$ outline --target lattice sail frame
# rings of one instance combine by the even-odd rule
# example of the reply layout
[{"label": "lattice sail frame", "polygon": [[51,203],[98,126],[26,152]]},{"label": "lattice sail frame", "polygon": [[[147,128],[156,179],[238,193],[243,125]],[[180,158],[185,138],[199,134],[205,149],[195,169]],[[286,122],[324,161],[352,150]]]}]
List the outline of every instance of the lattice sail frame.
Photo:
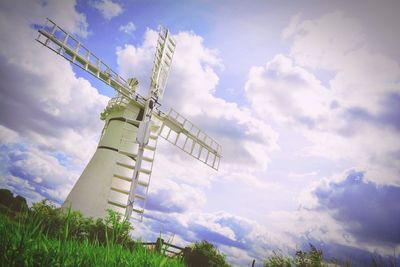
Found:
[{"label": "lattice sail frame", "polygon": [[119,93],[128,98],[133,99],[137,97],[144,99],[140,95],[136,94],[134,88],[123,78],[114,71],[93,53],[83,45],[75,38],[56,24],[56,23],[49,19],[47,19],[43,28],[38,30],[39,34],[36,40],[48,48],[52,50],[66,59],[115,89]]},{"label": "lattice sail frame", "polygon": [[196,126],[173,109],[171,108],[166,116],[162,119],[163,123],[160,131],[159,136],[176,146],[188,154],[199,160],[214,169],[218,171],[221,157],[221,146],[214,140]]},{"label": "lattice sail frame", "polygon": [[175,41],[170,35],[169,30],[162,26],[160,26],[160,31],[159,31],[157,44],[151,78],[151,82],[150,86],[151,94],[155,95],[157,99],[161,99],[164,93],[165,88],[168,77],[169,72],[176,45]]}]

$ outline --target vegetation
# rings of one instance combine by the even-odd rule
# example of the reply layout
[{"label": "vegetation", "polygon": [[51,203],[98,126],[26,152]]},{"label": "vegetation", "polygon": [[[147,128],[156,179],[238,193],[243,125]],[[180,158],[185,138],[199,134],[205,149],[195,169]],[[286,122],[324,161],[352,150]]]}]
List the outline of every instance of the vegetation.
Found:
[{"label": "vegetation", "polygon": [[3,266],[184,266],[179,261],[167,258],[159,254],[151,252],[141,246],[137,246],[133,251],[128,250],[117,244],[110,243],[105,246],[99,244],[95,242],[91,243],[86,239],[79,241],[68,238],[68,231],[65,227],[65,237],[60,239],[50,238],[44,234],[40,221],[35,218],[27,218],[23,222],[15,223],[11,221],[3,215],[0,215],[0,250],[3,252],[0,255],[0,265]]},{"label": "vegetation", "polygon": [[198,242],[185,251],[184,262],[164,256],[162,251],[150,251],[134,240],[129,236],[129,232],[133,229],[129,222],[123,220],[119,214],[110,210],[108,212],[108,217],[104,220],[83,217],[80,212],[68,210],[67,212],[62,212],[47,200],[36,203],[35,202],[29,210],[25,198],[18,196],[14,197],[10,190],[0,189],[0,247],[0,251],[5,252],[0,255],[0,266],[141,266],[161,266],[220,267],[229,266],[225,261],[225,256],[218,251],[212,244],[205,241]]},{"label": "vegetation", "polygon": [[310,252],[301,251],[301,250],[297,251],[294,257],[287,257],[281,254],[275,252],[274,255],[270,256],[266,261],[264,265],[266,267],[290,267],[294,266],[301,267],[317,267],[328,266],[325,262],[324,264],[323,254],[322,250],[318,250],[314,245],[310,244]]},{"label": "vegetation", "polygon": [[6,212],[14,214],[20,212],[28,210],[28,206],[25,198],[22,197],[18,195],[19,196],[14,197],[11,191],[10,191],[6,189],[0,189],[0,211]]},{"label": "vegetation", "polygon": [[180,267],[185,265],[177,259],[173,259],[145,248],[138,242],[133,241],[128,234],[131,228],[128,222],[122,220],[119,214],[110,211],[106,221],[89,218],[85,218],[78,212],[69,212],[63,213],[45,200],[39,203],[35,203],[31,209],[26,209],[20,212],[14,212],[14,206],[10,205],[12,200],[7,192],[3,190],[0,194],[2,208],[0,216],[0,252],[0,266],[139,266],[163,266]]},{"label": "vegetation", "polygon": [[[180,267],[184,266],[195,267],[223,267],[230,266],[225,260],[225,256],[212,244],[206,241],[197,242],[184,250],[183,262],[178,259],[165,256],[165,252],[160,249],[152,251],[146,248],[139,242],[133,240],[129,235],[132,226],[117,213],[110,211],[106,220],[87,218],[83,217],[79,212],[73,211],[62,212],[46,200],[35,204],[29,209],[26,200],[20,196],[14,197],[11,191],[0,188],[0,266],[136,266],[140,267],[163,266]],[[323,256],[323,252],[310,244],[310,251],[297,251],[294,256],[290,257],[277,253],[267,258],[264,263],[264,267],[295,267],[352,266],[350,259],[341,264],[335,259],[327,261]],[[386,258],[373,254],[370,266],[399,266],[395,257]]]},{"label": "vegetation", "polygon": [[190,267],[225,267],[230,266],[225,260],[225,256],[218,251],[213,244],[206,241],[200,241],[202,242],[197,242],[189,249],[184,258],[185,263]]},{"label": "vegetation", "polygon": [[283,255],[275,252],[272,256],[268,257],[264,264],[264,267],[317,267],[340,266],[344,266],[349,267],[354,265],[357,266],[385,267],[394,267],[399,266],[395,257],[383,257],[380,255],[375,254],[371,254],[371,262],[356,263],[352,263],[351,257],[346,259],[346,260],[342,262],[334,258],[328,260],[323,258],[323,251],[317,248],[311,244],[309,244],[310,248],[309,252],[298,250],[293,257]]},{"label": "vegetation", "polygon": [[126,248],[132,247],[135,242],[129,237],[129,232],[132,228],[128,221],[124,221],[119,214],[110,210],[108,212],[108,216],[104,222],[102,219],[84,218],[80,212],[68,210],[65,214],[61,210],[53,205],[49,204],[47,199],[42,201],[43,202],[34,203],[28,215],[38,218],[42,223],[42,227],[47,236],[59,239],[64,238],[67,234],[69,239],[73,239],[79,241],[89,241],[89,243],[97,243],[102,245],[119,244]]}]

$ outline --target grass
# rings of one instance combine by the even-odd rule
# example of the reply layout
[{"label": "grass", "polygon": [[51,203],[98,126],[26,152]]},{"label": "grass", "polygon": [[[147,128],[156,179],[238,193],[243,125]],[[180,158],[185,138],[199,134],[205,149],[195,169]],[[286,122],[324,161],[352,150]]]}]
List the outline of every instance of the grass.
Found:
[{"label": "grass", "polygon": [[[132,239],[128,233],[134,228],[127,222],[117,213],[109,211],[108,217],[104,220],[83,217],[80,212],[76,211],[61,212],[60,208],[50,205],[47,200],[36,203],[30,208],[19,200],[19,204],[2,203],[1,188],[0,191],[0,266],[123,266],[131,266],[144,267],[161,266],[182,267],[187,265],[176,258],[169,258],[165,256],[167,248],[164,246],[152,251],[147,249],[139,242]],[[306,251],[298,250],[293,257],[276,252],[263,261],[263,267],[314,267],[337,266],[349,266],[354,265],[350,258],[343,262],[333,259],[328,260],[324,258],[323,252],[310,244],[310,249]],[[216,249],[212,244],[202,240],[185,249],[183,260],[190,267],[223,266],[230,266],[225,261],[225,256]],[[365,266],[384,266],[393,267],[400,266],[396,257],[383,257],[376,254],[371,254],[371,262]],[[167,243],[172,243],[172,238]]]},{"label": "grass", "polygon": [[110,236],[106,233],[107,242],[103,244],[96,240],[92,241],[85,237],[77,239],[70,235],[71,225],[67,219],[62,227],[63,233],[57,237],[51,236],[45,226],[46,222],[43,217],[33,214],[26,213],[13,220],[3,214],[0,214],[0,257],[0,266],[136,266],[140,267],[145,266],[163,266],[180,267],[185,265],[176,259],[172,259],[146,249],[137,242],[132,249],[127,249],[124,245],[117,242],[118,229],[114,229]]},{"label": "grass", "polygon": [[367,259],[364,263],[358,262],[353,263],[351,258],[347,258],[344,262],[334,258],[328,259],[324,258],[322,250],[317,248],[311,244],[309,244],[310,248],[309,251],[305,251],[299,250],[292,256],[283,255],[283,254],[279,252],[275,252],[264,261],[264,267],[335,267],[339,266],[341,267],[360,266],[383,267],[394,267],[399,266],[395,257],[385,257],[375,254],[371,254],[371,258],[369,264]]},{"label": "grass", "polygon": [[315,267],[326,267],[329,265],[324,262],[322,250],[318,250],[314,245],[310,244],[310,248],[309,252],[298,250],[293,257],[283,255],[278,252],[274,252],[274,255],[268,257],[264,263],[264,267],[277,267],[275,266],[284,267],[291,267],[293,266],[306,267],[310,266]]}]

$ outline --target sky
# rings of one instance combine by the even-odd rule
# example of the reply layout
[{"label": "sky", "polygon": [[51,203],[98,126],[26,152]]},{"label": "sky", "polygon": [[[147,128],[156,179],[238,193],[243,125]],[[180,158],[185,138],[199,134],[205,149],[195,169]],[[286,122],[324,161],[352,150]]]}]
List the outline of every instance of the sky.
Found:
[{"label": "sky", "polygon": [[298,249],[307,249],[309,242],[324,250],[326,256],[344,259],[351,257],[355,266],[364,266],[372,253],[399,258],[400,246],[400,111],[400,38],[398,34],[400,1],[120,1],[114,0],[62,1],[0,1],[0,107],[0,186],[24,197],[31,203],[46,198],[61,205],[96,149],[103,125],[99,115],[115,91],[36,42],[37,28],[48,17],[72,34],[121,76],[139,78],[141,95],[147,95],[159,24],[171,30],[177,45],[161,109],[172,107],[202,129],[222,145],[222,158],[219,170],[215,171],[184,153],[164,140],[159,139],[144,221],[134,225],[133,235],[145,241],[153,241],[161,234],[181,246],[205,239],[216,245],[234,266],[249,266],[254,258],[259,267],[272,252],[292,253]]}]

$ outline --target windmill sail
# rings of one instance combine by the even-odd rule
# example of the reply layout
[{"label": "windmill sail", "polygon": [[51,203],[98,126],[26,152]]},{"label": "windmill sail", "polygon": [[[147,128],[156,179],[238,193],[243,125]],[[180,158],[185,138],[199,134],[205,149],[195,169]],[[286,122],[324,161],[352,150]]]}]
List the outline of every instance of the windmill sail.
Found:
[{"label": "windmill sail", "polygon": [[169,30],[161,26],[160,29],[157,44],[152,73],[151,80],[151,86],[150,90],[152,95],[156,96],[156,98],[161,99],[163,95],[167,80],[175,49],[176,45],[175,41],[170,35]]},{"label": "windmill sail", "polygon": [[41,29],[39,29],[39,35],[36,40],[48,48],[52,50],[77,66],[88,72],[113,88],[119,93],[129,98],[136,98],[144,104],[144,99],[139,95],[134,93],[134,89],[128,82],[114,71],[70,34],[49,19],[47,19],[45,26]]},{"label": "windmill sail", "polygon": [[175,145],[190,155],[216,170],[218,170],[221,157],[221,146],[213,139],[188,120],[171,108],[167,114],[162,114],[158,115],[163,124],[160,131],[160,137]]}]

